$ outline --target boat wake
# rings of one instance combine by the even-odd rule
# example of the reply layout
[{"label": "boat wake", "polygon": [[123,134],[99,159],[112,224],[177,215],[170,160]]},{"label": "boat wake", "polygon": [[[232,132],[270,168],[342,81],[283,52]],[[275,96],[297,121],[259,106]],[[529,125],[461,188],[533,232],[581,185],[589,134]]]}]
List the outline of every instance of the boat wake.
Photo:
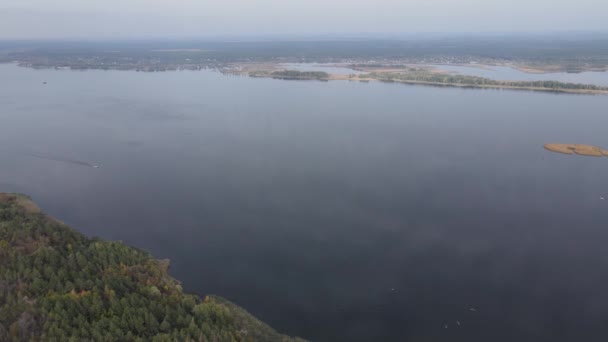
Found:
[{"label": "boat wake", "polygon": [[79,160],[67,158],[56,156],[40,154],[30,153],[29,156],[36,158],[66,163],[74,165],[84,166],[93,168],[97,168],[101,167],[99,165]]}]

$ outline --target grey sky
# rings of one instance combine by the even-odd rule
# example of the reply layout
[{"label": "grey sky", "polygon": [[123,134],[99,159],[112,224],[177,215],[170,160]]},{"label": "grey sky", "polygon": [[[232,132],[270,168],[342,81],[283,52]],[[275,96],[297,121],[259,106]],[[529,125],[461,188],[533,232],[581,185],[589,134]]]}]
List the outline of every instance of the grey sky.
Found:
[{"label": "grey sky", "polygon": [[0,0],[0,39],[43,38],[92,38],[195,37],[210,37],[220,35],[306,34],[397,33],[426,32],[516,32],[535,31],[540,32],[574,30],[608,31],[608,0],[600,0],[372,0],[115,0]]}]

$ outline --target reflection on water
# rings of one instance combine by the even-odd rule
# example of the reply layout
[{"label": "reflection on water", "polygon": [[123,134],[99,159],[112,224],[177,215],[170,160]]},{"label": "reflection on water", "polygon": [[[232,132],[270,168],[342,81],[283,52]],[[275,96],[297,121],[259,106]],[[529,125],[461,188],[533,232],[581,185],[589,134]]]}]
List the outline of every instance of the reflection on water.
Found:
[{"label": "reflection on water", "polygon": [[[223,76],[209,71],[156,73],[35,70],[0,64],[0,190],[30,193],[43,209],[87,234],[124,241],[172,261],[171,274],[184,282],[187,291],[218,294],[234,300],[281,331],[319,341],[603,341],[608,337],[608,292],[608,260],[606,252],[608,212],[608,164],[605,158],[579,158],[544,151],[544,142],[577,142],[608,147],[608,97],[545,94],[494,90],[445,89],[380,83],[296,82]],[[99,169],[27,156],[22,150],[100,164]]]}]

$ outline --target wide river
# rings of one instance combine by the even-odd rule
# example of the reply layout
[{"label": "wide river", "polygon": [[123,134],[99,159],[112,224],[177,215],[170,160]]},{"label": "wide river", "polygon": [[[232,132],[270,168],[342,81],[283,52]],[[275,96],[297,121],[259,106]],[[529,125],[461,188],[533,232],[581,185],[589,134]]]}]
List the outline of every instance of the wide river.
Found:
[{"label": "wide river", "polygon": [[35,70],[0,64],[0,191],[28,193],[45,211],[90,236],[120,240],[172,261],[171,274],[182,281],[186,290],[201,294],[214,293],[232,300],[282,332],[320,341],[608,341],[608,199],[608,167],[608,159],[561,155],[545,151],[541,145],[548,142],[593,144],[608,148],[608,96],[569,95],[518,91],[459,89],[375,83],[292,81],[226,76],[211,71],[150,73],[122,71],[71,71]]}]

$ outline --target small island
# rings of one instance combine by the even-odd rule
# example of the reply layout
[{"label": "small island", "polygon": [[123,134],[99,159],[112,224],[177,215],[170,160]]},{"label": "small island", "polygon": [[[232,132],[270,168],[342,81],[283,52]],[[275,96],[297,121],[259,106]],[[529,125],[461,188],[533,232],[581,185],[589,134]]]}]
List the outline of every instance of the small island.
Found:
[{"label": "small island", "polygon": [[241,308],[225,299],[215,296],[201,297],[184,292],[179,282],[168,275],[169,261],[153,259],[148,253],[121,243],[88,238],[60,222],[43,214],[35,203],[24,195],[0,193],[0,341],[12,342],[23,341],[122,341],[136,342],[213,341],[254,341],[295,342],[304,340],[280,334]]},{"label": "small island", "polygon": [[601,157],[608,157],[608,151],[596,146],[580,144],[561,144],[552,143],[548,144],[545,144],[544,147],[547,150],[553,152],[565,154],[575,154],[584,156]]}]

